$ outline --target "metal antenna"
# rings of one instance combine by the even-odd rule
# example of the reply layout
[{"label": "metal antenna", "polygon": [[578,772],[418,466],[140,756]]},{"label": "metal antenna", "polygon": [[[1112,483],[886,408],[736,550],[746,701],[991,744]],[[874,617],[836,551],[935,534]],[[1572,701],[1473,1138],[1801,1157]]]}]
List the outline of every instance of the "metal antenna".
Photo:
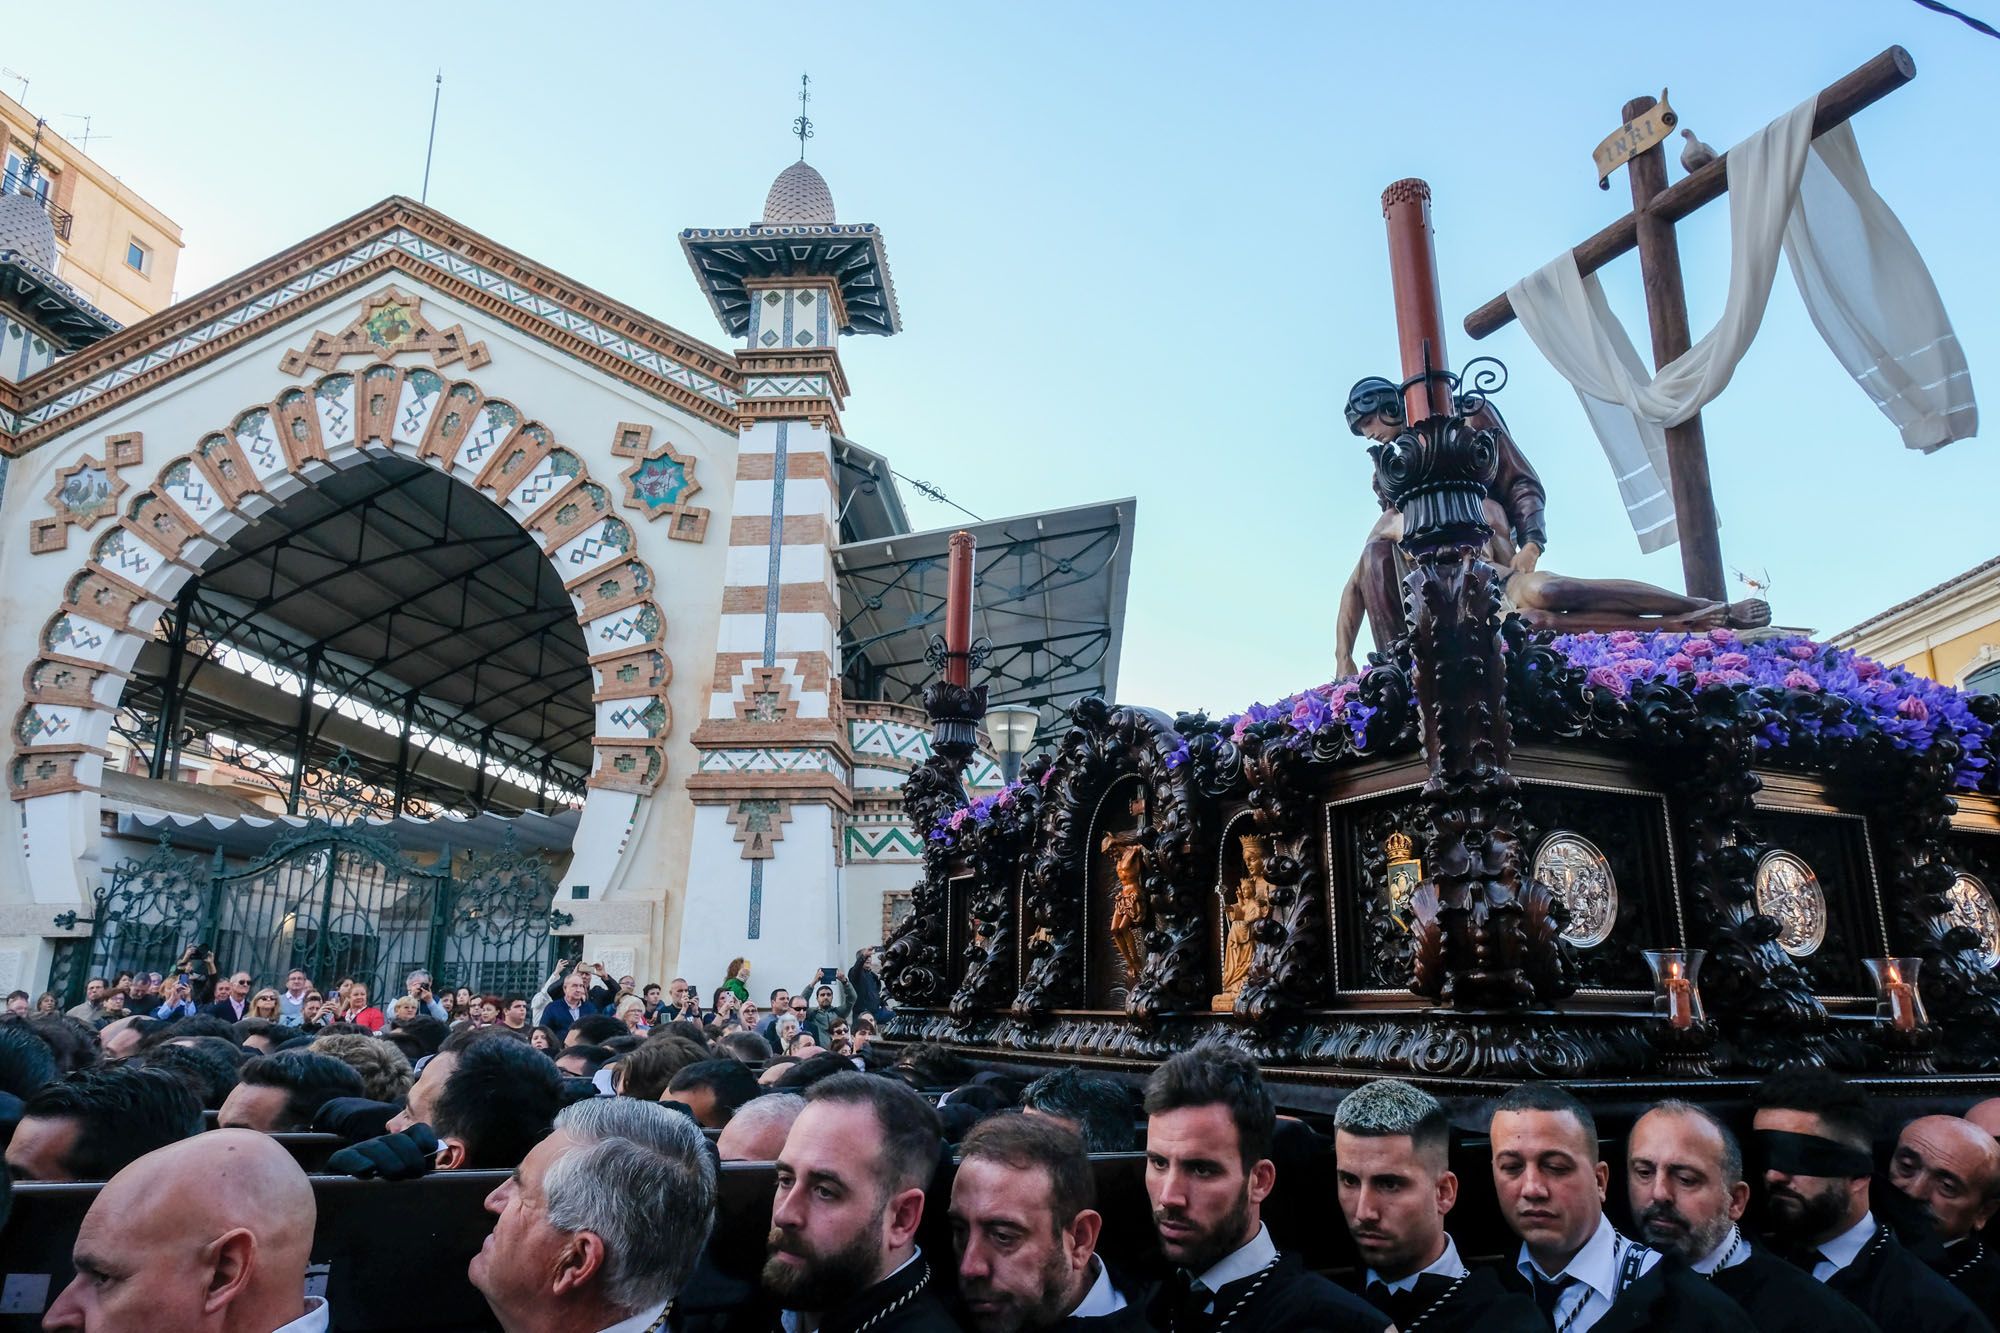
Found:
[{"label": "metal antenna", "polygon": [[93,134],[92,127],[93,118],[91,114],[85,113],[62,113],[66,118],[81,119],[84,123],[84,129],[78,146],[81,151],[87,153],[89,144],[93,137],[102,140],[108,139],[113,136],[107,135],[97,136]]},{"label": "metal antenna", "polygon": [[813,124],[805,113],[806,105],[810,100],[809,86],[810,82],[809,74],[802,73],[799,100],[801,107],[801,113],[793,122],[793,134],[800,140],[800,160],[804,161],[806,141],[813,136]]},{"label": "metal antenna", "polygon": [[434,91],[434,101],[429,134],[420,203],[427,203],[428,185],[431,169],[441,92],[442,74],[440,69],[436,75]]},{"label": "metal antenna", "polygon": [[29,77],[11,68],[0,68],[0,77],[19,79],[21,86],[21,92],[18,100],[21,104],[25,105],[28,90],[30,81]]}]

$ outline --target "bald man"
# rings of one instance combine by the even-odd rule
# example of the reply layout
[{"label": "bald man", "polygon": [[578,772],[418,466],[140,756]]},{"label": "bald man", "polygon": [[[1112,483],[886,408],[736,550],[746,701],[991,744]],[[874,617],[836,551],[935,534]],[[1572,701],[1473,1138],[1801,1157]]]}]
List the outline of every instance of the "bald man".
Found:
[{"label": "bald man", "polygon": [[2000,1096],[1984,1100],[1976,1104],[1967,1111],[1965,1118],[1995,1139],[2000,1141]]},{"label": "bald man", "polygon": [[[228,1128],[205,1133],[143,1155],[120,1171],[101,1189],[80,1226],[71,1257],[78,1273],[45,1316],[43,1328],[84,1330],[92,1333],[323,1333],[329,1326],[326,1302],[302,1295],[316,1219],[315,1200],[306,1176],[286,1151],[262,1133]],[[227,1208],[170,1206],[175,1201],[226,1200]]]},{"label": "bald man", "polygon": [[1943,1249],[1935,1255],[1926,1255],[1927,1262],[1984,1312],[2000,1311],[2000,1258],[1977,1232],[1989,1225],[2000,1206],[2000,1143],[1968,1120],[1952,1116],[1936,1115],[1917,1118],[1903,1129],[1889,1164],[1890,1183],[1920,1205]]}]

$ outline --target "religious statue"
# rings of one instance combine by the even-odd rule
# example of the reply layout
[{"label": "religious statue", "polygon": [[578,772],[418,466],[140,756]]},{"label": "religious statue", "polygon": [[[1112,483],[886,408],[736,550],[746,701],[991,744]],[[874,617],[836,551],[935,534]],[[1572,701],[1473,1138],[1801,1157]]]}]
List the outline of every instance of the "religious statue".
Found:
[{"label": "religious statue", "polygon": [[[1499,464],[1485,504],[1490,536],[1483,555],[1501,570],[1502,614],[1517,613],[1533,628],[1570,632],[1626,629],[1694,632],[1720,627],[1753,628],[1770,624],[1769,606],[1757,598],[1731,603],[1686,596],[1635,580],[1578,578],[1537,568],[1545,542],[1543,527],[1544,491],[1498,414],[1486,403],[1468,419],[1473,428],[1494,430]],[[1404,634],[1399,544],[1403,534],[1402,518],[1375,481],[1383,512],[1368,536],[1361,557],[1342,594],[1337,629],[1337,671],[1354,675],[1353,647],[1364,610],[1380,649]],[[1373,376],[1354,385],[1346,411],[1352,433],[1378,443],[1394,439],[1404,428],[1403,402],[1395,384]]]},{"label": "religious statue", "polygon": [[1226,908],[1227,929],[1222,960],[1222,993],[1212,998],[1211,1009],[1216,1012],[1231,1012],[1247,979],[1254,953],[1253,924],[1267,917],[1271,910],[1270,885],[1265,876],[1265,858],[1262,838],[1256,835],[1243,835],[1240,840],[1244,871],[1236,887],[1235,902]]},{"label": "religious statue", "polygon": [[1146,953],[1139,935],[1145,923],[1146,910],[1143,892],[1144,852],[1132,835],[1107,834],[1099,849],[1113,857],[1113,866],[1119,886],[1113,902],[1108,934],[1125,967],[1127,980],[1137,979],[1142,969]]}]

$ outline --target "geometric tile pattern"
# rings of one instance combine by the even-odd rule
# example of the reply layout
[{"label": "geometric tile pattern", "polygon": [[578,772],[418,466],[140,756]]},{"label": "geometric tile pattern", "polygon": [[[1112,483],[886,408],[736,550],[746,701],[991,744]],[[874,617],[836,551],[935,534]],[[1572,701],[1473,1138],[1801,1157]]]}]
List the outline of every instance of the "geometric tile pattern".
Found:
[{"label": "geometric tile pattern", "polygon": [[921,860],[923,849],[921,841],[910,829],[906,822],[869,826],[850,822],[845,827],[845,857],[851,863],[875,861],[908,862]]},{"label": "geometric tile pattern", "polygon": [[305,350],[287,350],[279,366],[285,375],[301,375],[310,369],[333,370],[342,358],[356,355],[382,358],[403,352],[428,353],[439,368],[463,360],[468,369],[479,369],[491,361],[485,342],[469,342],[459,324],[439,330],[423,315],[420,301],[393,286],[369,298],[354,321],[339,333],[314,332]]},{"label": "geometric tile pattern", "polygon": [[735,394],[720,381],[535,293],[510,278],[399,225],[290,279],[282,286],[182,332],[172,340],[117,363],[49,400],[17,415],[0,410],[0,429],[15,434],[25,432],[198,349],[245,324],[313,295],[317,290],[381,256],[394,254],[418,270],[431,269],[471,285],[531,319],[564,331],[725,409],[735,407]]},{"label": "geometric tile pattern", "polygon": [[[369,442],[447,472],[477,452],[493,461],[472,482],[528,529],[571,589],[616,560],[622,585],[647,590],[657,585],[650,570],[629,555],[633,533],[622,521],[564,501],[578,516],[567,525],[525,522],[559,495],[600,494],[574,455],[562,450],[561,482],[521,496],[521,477],[504,475],[508,459],[552,457],[551,432],[467,381],[447,385],[433,370],[380,362],[283,391],[275,401],[239,412],[226,430],[190,434],[200,447],[165,464],[151,487],[128,504],[112,529],[92,543],[89,560],[66,584],[69,598],[43,631],[42,655],[29,670],[27,701],[14,723],[21,756],[48,756],[48,763],[12,764],[16,797],[78,787],[75,761],[108,732],[114,708],[76,704],[77,669],[101,669],[137,649],[129,625],[140,604],[172,601],[165,572],[204,531],[213,531],[233,514],[249,518],[276,483],[297,475],[306,459],[341,460]],[[659,658],[636,683],[599,681],[617,696],[600,702],[591,785],[645,795],[665,777],[664,739],[670,728],[663,614],[652,599],[628,594],[594,614],[577,612],[594,668],[637,668],[640,653]],[[83,472],[139,462],[137,434],[107,440],[105,465],[86,459],[59,478],[58,495]],[[372,302],[383,336],[396,343],[415,308]],[[83,527],[116,511],[122,480],[92,486],[111,493],[94,516],[72,519]],[[398,344],[388,350],[432,350]]]},{"label": "geometric tile pattern", "polygon": [[622,421],[615,426],[611,453],[633,460],[620,475],[626,507],[638,510],[650,521],[669,516],[668,535],[671,539],[698,542],[704,538],[710,511],[687,503],[702,487],[695,478],[696,460],[663,443],[657,450],[650,447],[652,427]]},{"label": "geometric tile pattern", "polygon": [[789,822],[792,816],[789,801],[772,798],[748,798],[732,802],[725,807],[728,822],[734,827],[736,840],[743,846],[741,857],[746,860],[766,860],[775,856],[775,845],[782,837],[784,824]]},{"label": "geometric tile pattern", "polygon": [[38,554],[66,549],[70,525],[87,530],[116,510],[119,498],[128,485],[119,475],[119,468],[140,465],[143,453],[143,436],[138,431],[106,437],[102,461],[86,453],[73,465],[58,470],[47,501],[55,512],[53,517],[30,520],[30,551]]}]

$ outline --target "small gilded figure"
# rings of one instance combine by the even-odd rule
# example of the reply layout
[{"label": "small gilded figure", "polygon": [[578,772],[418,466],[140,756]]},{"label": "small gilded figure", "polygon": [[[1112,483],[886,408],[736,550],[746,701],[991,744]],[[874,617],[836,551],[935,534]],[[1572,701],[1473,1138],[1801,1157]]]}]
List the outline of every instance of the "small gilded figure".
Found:
[{"label": "small gilded figure", "polygon": [[1240,840],[1244,870],[1236,888],[1234,903],[1226,908],[1227,927],[1222,966],[1222,993],[1212,998],[1211,1009],[1216,1012],[1232,1012],[1248,976],[1254,952],[1254,924],[1268,916],[1271,910],[1270,885],[1265,876],[1266,857],[1262,838],[1256,835],[1243,835]]}]

